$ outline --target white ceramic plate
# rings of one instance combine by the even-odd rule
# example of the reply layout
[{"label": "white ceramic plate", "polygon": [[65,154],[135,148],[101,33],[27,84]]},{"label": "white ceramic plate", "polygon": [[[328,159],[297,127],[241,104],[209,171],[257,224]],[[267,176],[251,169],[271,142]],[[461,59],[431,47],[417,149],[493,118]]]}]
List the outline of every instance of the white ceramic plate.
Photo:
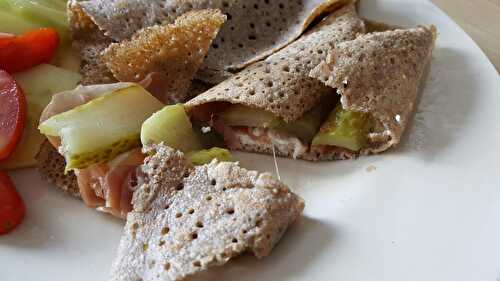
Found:
[{"label": "white ceramic plate", "polygon": [[[409,137],[399,149],[382,155],[367,157],[354,161],[315,164],[279,159],[281,178],[305,199],[307,205],[303,218],[289,232],[271,256],[260,261],[250,256],[241,258],[224,267],[207,273],[218,280],[244,280],[281,281],[287,280],[390,281],[497,281],[500,277],[500,224],[498,218],[500,210],[500,81],[498,74],[486,57],[471,39],[441,11],[428,1],[385,1],[363,0],[360,11],[365,17],[407,26],[432,23],[437,25],[440,34],[431,69]],[[0,237],[0,281],[24,280],[29,281],[89,280],[100,281],[108,280],[108,274],[121,233],[122,222],[86,208],[82,204],[41,181],[34,170],[11,173],[27,204],[28,216],[24,224],[11,235]],[[274,171],[273,159],[265,156],[238,154],[244,167]]]}]

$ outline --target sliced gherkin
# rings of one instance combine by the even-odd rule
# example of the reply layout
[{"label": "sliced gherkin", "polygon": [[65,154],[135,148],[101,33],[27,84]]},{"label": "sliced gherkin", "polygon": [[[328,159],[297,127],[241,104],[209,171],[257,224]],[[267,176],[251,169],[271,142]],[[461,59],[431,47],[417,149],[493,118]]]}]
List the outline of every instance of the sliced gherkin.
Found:
[{"label": "sliced gherkin", "polygon": [[199,137],[194,130],[191,122],[182,104],[175,105],[167,106],[160,110],[147,119],[142,126],[141,133],[141,141],[143,145],[163,142],[170,147],[178,149],[184,152],[199,150],[203,148]]},{"label": "sliced gherkin", "polygon": [[321,126],[320,131],[314,138],[311,145],[327,145],[345,148],[353,151],[357,151],[366,146],[368,135],[374,124],[373,120],[370,115],[370,114],[358,112],[350,112],[342,109],[341,105],[338,105],[333,112],[331,112],[324,124]]},{"label": "sliced gherkin", "polygon": [[230,152],[229,150],[217,147],[213,147],[213,148],[196,151],[190,152],[186,155],[187,159],[194,165],[201,165],[209,163],[214,159],[218,159],[220,161],[231,161],[232,157]]},{"label": "sliced gherkin", "polygon": [[142,123],[153,113],[162,108],[163,104],[138,85],[131,85],[111,92],[73,109],[52,117],[40,124],[39,129],[41,133],[50,136],[61,137],[61,150],[66,160],[66,170],[78,168],[84,168],[94,164],[106,162],[114,158],[118,155],[140,145],[139,137]]},{"label": "sliced gherkin", "polygon": [[334,95],[329,95],[321,100],[321,102],[311,110],[295,121],[290,123],[285,123],[283,120],[275,129],[285,132],[289,134],[297,137],[305,143],[310,143],[313,138],[318,131],[322,123],[325,119],[336,103],[337,99],[336,97],[329,97]]},{"label": "sliced gherkin", "polygon": [[263,128],[270,128],[275,127],[281,124],[281,119],[272,113],[261,109],[258,109],[239,104],[231,105],[231,106],[223,112],[220,115],[225,125],[230,126],[258,127]]}]

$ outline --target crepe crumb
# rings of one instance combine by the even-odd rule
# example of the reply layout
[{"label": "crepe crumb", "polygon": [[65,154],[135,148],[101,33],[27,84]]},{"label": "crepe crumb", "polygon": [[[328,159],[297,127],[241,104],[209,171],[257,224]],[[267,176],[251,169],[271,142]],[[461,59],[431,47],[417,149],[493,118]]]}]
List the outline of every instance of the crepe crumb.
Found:
[{"label": "crepe crumb", "polygon": [[376,171],[377,167],[373,165],[369,165],[366,169],[366,171],[370,173]]}]

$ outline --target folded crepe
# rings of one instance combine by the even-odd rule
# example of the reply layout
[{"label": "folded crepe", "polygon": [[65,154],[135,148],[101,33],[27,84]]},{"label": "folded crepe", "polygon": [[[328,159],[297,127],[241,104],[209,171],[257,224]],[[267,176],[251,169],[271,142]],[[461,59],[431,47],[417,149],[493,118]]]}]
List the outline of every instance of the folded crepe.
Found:
[{"label": "folded crepe", "polygon": [[177,18],[174,24],[158,25],[142,29],[135,33],[130,40],[125,40],[120,43],[112,43],[102,54],[102,59],[108,68],[119,81],[140,82],[152,74],[162,75],[162,88],[154,95],[167,104],[177,103],[185,101],[188,95],[188,90],[195,75],[202,63],[212,42],[226,18],[219,10],[207,9],[188,12]]},{"label": "folded crepe", "polygon": [[404,132],[412,118],[418,99],[418,92],[426,68],[430,62],[437,34],[435,26],[406,29],[400,29],[363,35],[353,40],[337,44],[328,59],[319,65],[311,72],[311,76],[323,82],[327,86],[337,89],[337,93],[341,96],[340,101],[343,109],[349,111],[370,114],[376,123],[368,138],[369,144],[361,152],[362,154],[382,152],[399,143]]},{"label": "folded crepe", "polygon": [[[365,28],[351,4],[329,16],[320,24],[294,43],[262,62],[249,67],[236,75],[190,101],[186,105],[194,119],[214,127],[224,138],[230,149],[264,153],[315,161],[353,158],[361,154],[378,153],[398,144],[417,104],[417,95],[425,69],[430,61],[435,42],[436,32],[434,27],[420,27],[406,30],[396,29],[385,24],[370,23],[370,30],[389,30],[364,34]],[[329,116],[319,113],[325,110],[332,110]],[[339,102],[333,96],[340,96],[340,106],[335,106]],[[238,115],[247,117],[244,121],[238,120]],[[277,125],[274,119],[266,119],[270,115],[278,119]],[[302,131],[309,131],[306,138]],[[256,117],[259,122],[250,121]],[[317,81],[324,82],[322,87]]]},{"label": "folded crepe", "polygon": [[251,252],[259,258],[269,255],[272,249],[288,228],[300,215],[304,207],[304,202],[287,187],[267,173],[262,174],[241,168],[235,163],[214,161],[206,165],[194,167],[185,159],[182,153],[161,145],[146,148],[146,153],[151,156],[146,159],[142,169],[145,175],[149,180],[138,188],[134,195],[133,201],[134,209],[128,214],[125,228],[111,272],[111,280],[116,281],[156,280],[170,281],[179,280],[213,266],[223,265],[231,259],[245,252]]},{"label": "folded crepe", "polygon": [[[210,9],[192,11],[181,15],[170,24],[155,25],[138,30],[129,38],[123,40],[119,43],[115,43],[107,37],[103,33],[83,10],[79,1],[68,1],[68,13],[72,30],[74,46],[79,52],[82,59],[81,71],[83,76],[82,85],[88,85],[117,82],[141,82],[154,95],[166,104],[184,102],[190,95],[189,89],[196,73],[200,67],[213,41],[227,17],[218,10]],[[149,88],[147,83],[151,83],[153,79],[154,85]]]},{"label": "folded crepe", "polygon": [[[151,1],[133,0],[91,0],[85,1],[71,0],[68,7],[72,26],[77,42],[87,66],[85,70],[97,73],[100,69],[104,74],[110,74],[98,63],[101,59],[99,55],[106,43],[119,42],[132,37],[138,30],[155,25],[173,23],[177,17],[192,10],[209,9],[218,9],[228,16],[228,21],[223,27],[214,42],[200,72],[199,78],[206,82],[217,83],[228,77],[232,71],[240,69],[271,54],[285,46],[300,36],[313,21],[324,13],[335,10],[350,0],[310,0],[288,1],[270,1],[248,0],[243,2],[236,0],[155,0]],[[96,35],[85,35],[86,30],[91,29]],[[86,28],[79,28],[83,24]]]},{"label": "folded crepe", "polygon": [[[233,149],[272,154],[282,156],[312,160],[341,159],[352,158],[355,154],[343,149],[331,150],[327,153],[317,154],[311,154],[308,145],[295,136],[281,133],[270,128],[251,128],[239,126],[233,127],[221,123],[221,118],[216,118],[218,114],[227,108],[228,104],[235,104],[258,110],[273,115],[287,123],[292,125],[312,110],[326,97],[335,98],[335,91],[309,76],[310,71],[327,58],[328,54],[337,44],[354,39],[365,31],[364,22],[358,17],[354,4],[349,4],[328,16],[316,26],[296,41],[263,61],[250,66],[237,74],[186,103],[186,108],[192,115],[194,120],[204,122],[214,127],[225,139],[228,146]],[[318,130],[322,120],[318,120],[316,125]],[[330,102],[330,108],[334,107],[336,102]]]}]

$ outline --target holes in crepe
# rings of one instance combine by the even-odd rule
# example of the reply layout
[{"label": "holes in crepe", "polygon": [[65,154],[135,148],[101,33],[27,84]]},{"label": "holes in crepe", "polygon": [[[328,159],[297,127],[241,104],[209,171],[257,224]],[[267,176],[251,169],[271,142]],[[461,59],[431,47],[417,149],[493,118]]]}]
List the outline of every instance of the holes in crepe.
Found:
[{"label": "holes in crepe", "polygon": [[214,186],[216,185],[216,180],[214,179],[212,179],[210,183],[213,187]]},{"label": "holes in crepe", "polygon": [[[230,20],[232,19],[232,15],[228,13],[226,13],[227,19]],[[234,27],[231,27],[231,30],[234,30]]]},{"label": "holes in crepe", "polygon": [[254,35],[251,35],[247,37],[249,38],[247,39],[251,40],[255,40],[258,38]]},{"label": "holes in crepe", "polygon": [[165,205],[164,209],[167,210],[169,209],[170,205],[168,204],[166,205]]},{"label": "holes in crepe", "polygon": [[213,199],[212,196],[208,195],[210,196],[208,196],[204,199],[206,199],[206,201],[211,201]]},{"label": "holes in crepe", "polygon": [[176,213],[175,217],[177,218],[181,218],[182,217],[182,213],[178,212],[179,213]]},{"label": "holes in crepe", "polygon": [[261,227],[262,225],[262,220],[257,220],[255,226],[257,227]]},{"label": "holes in crepe", "polygon": [[197,228],[203,228],[204,227],[203,222],[199,221],[197,221],[195,225]]},{"label": "holes in crepe", "polygon": [[183,190],[184,186],[184,184],[183,183],[179,183],[176,187],[176,190],[179,191]]},{"label": "holes in crepe", "polygon": [[251,96],[254,96],[255,95],[255,91],[253,90],[251,90],[247,93]]},{"label": "holes in crepe", "polygon": [[166,242],[164,240],[160,240],[158,246],[159,244],[159,248],[160,247],[164,246]]},{"label": "holes in crepe", "polygon": [[258,4],[254,4],[253,7],[255,9],[259,9],[259,8]]},{"label": "holes in crepe", "polygon": [[191,209],[188,210],[188,214],[194,214],[195,210],[191,208]]},{"label": "holes in crepe", "polygon": [[193,266],[197,267],[201,267],[201,262],[199,261],[194,261],[193,264]]},{"label": "holes in crepe", "polygon": [[161,235],[166,235],[168,234],[170,230],[169,227],[163,227],[161,230]]},{"label": "holes in crepe", "polygon": [[274,84],[273,81],[270,81],[266,82],[266,87],[270,87],[269,88],[273,87]]},{"label": "holes in crepe", "polygon": [[265,4],[269,4],[271,2],[268,0],[264,0]]},{"label": "holes in crepe", "polygon": [[250,23],[250,28],[253,28],[251,29],[255,28],[255,24],[254,23]]},{"label": "holes in crepe", "polygon": [[226,211],[227,214],[232,215],[236,212],[235,211],[234,208],[228,208]]},{"label": "holes in crepe", "polygon": [[239,43],[238,46],[239,48],[243,48],[245,46],[243,44]]},{"label": "holes in crepe", "polygon": [[167,271],[171,269],[171,264],[167,262],[167,263],[164,264],[164,270],[166,270]]},{"label": "holes in crepe", "polygon": [[198,236],[197,232],[194,232],[190,234],[189,238],[192,240],[196,240],[198,237]]},{"label": "holes in crepe", "polygon": [[284,4],[283,3],[279,3],[279,5],[278,5],[280,9],[283,9],[284,8]]},{"label": "holes in crepe", "polygon": [[228,7],[229,6],[228,2],[224,1],[222,3],[223,7]]},{"label": "holes in crepe", "polygon": [[271,27],[271,23],[269,21],[265,23],[267,27]]},{"label": "holes in crepe", "polygon": [[289,72],[290,71],[290,67],[286,65],[287,66],[285,66],[281,69],[285,72]]}]

